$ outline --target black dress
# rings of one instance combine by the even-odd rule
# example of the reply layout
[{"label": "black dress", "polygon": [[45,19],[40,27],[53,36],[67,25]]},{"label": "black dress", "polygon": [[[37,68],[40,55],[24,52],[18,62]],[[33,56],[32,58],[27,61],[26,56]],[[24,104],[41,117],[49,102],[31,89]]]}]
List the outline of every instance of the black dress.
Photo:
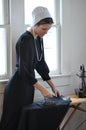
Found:
[{"label": "black dress", "polygon": [[[34,94],[34,90],[33,83],[34,85],[37,81],[37,78],[36,80],[35,75],[34,70],[36,69],[37,71],[41,76],[43,80],[48,80],[50,79],[49,74],[49,70],[44,58],[44,54],[43,43],[42,39],[39,37],[35,38],[36,42],[34,44],[34,38],[30,32],[26,31],[25,33],[21,35],[17,42],[16,47],[16,68],[14,73],[10,79],[9,80],[5,88],[4,95],[3,108],[1,120],[0,125],[0,130],[17,130],[19,120],[22,109],[25,106],[33,103]],[[42,57],[40,61],[37,60],[37,53],[38,51],[39,58],[41,54],[42,56]],[[41,43],[42,45],[42,51],[41,48]],[[36,47],[35,45],[36,43]],[[36,51],[37,48],[37,52]]]}]

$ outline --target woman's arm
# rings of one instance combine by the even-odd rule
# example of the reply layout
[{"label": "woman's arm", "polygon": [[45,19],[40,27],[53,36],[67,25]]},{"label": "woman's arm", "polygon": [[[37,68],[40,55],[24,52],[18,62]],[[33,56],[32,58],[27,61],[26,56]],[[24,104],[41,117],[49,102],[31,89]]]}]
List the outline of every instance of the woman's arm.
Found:
[{"label": "woman's arm", "polygon": [[39,90],[42,94],[44,97],[51,97],[55,96],[55,94],[51,92],[48,91],[50,90],[48,90],[42,85],[38,82],[36,82],[33,86]]},{"label": "woman's arm", "polygon": [[55,94],[55,96],[60,96],[60,92],[59,91],[52,81],[51,79],[46,81],[48,83],[52,90]]}]

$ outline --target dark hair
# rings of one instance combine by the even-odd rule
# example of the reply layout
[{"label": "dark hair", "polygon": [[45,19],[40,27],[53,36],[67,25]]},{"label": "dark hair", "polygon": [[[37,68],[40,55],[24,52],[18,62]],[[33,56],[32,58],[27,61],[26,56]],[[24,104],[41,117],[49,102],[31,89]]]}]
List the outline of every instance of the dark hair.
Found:
[{"label": "dark hair", "polygon": [[43,19],[39,21],[36,25],[49,24],[53,24],[54,23],[52,18],[50,17]]}]

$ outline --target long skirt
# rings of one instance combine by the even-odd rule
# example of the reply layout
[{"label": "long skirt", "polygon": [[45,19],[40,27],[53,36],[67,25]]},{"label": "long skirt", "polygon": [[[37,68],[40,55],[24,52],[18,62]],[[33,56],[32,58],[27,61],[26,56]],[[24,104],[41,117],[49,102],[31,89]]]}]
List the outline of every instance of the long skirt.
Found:
[{"label": "long skirt", "polygon": [[32,103],[33,103],[34,93],[34,87],[30,84],[26,78],[19,75],[18,71],[15,71],[15,72],[11,78],[8,82],[5,88],[4,95],[3,103],[3,107],[1,119],[0,124],[0,130],[17,130],[18,125],[20,118],[21,112],[24,106],[28,105]]}]

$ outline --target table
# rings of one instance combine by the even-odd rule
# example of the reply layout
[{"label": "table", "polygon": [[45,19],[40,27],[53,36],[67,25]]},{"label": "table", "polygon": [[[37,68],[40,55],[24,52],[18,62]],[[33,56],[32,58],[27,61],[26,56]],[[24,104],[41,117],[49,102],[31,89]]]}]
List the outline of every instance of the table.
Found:
[{"label": "table", "polygon": [[72,108],[73,108],[73,110],[70,114],[68,118],[62,127],[61,130],[64,130],[65,128],[68,124],[71,119],[77,110],[79,110],[83,112],[86,112],[86,110],[83,108],[79,106],[83,103],[86,103],[86,98],[80,98],[76,95],[74,94],[70,94],[65,96],[69,97],[70,97],[70,98],[72,102],[70,104],[68,111]]}]

